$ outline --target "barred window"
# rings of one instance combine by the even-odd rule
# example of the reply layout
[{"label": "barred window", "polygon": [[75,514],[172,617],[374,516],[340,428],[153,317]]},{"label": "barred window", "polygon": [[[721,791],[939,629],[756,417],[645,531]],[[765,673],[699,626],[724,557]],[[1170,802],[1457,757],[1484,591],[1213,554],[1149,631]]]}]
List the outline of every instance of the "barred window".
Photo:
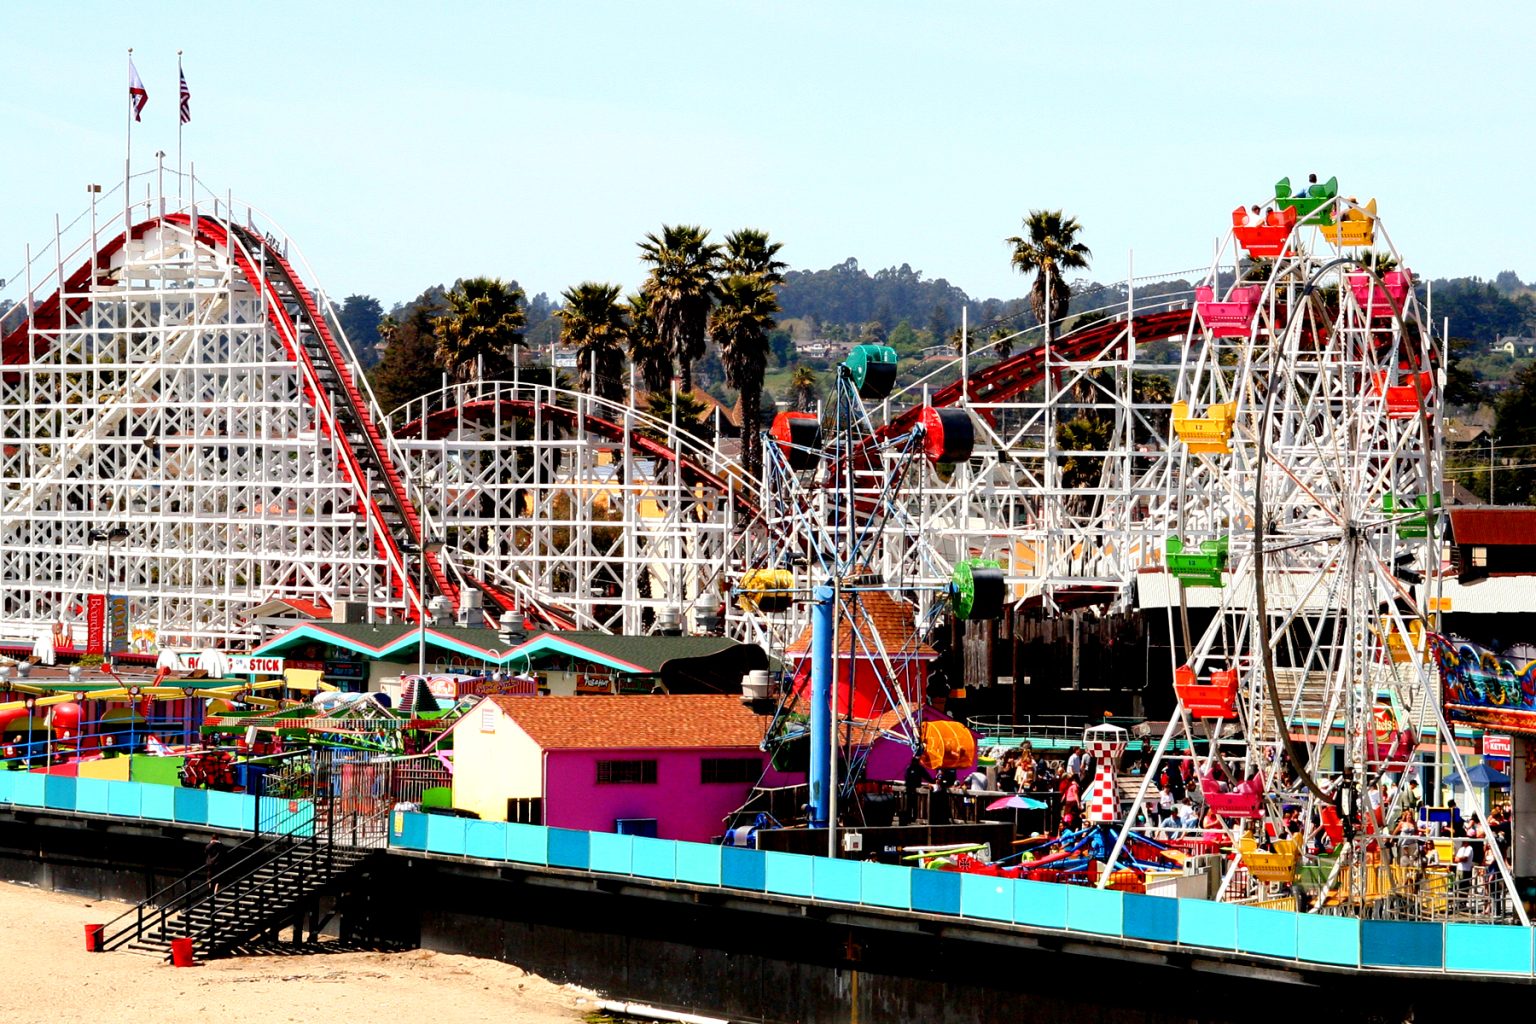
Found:
[{"label": "barred window", "polygon": [[508,798],[507,803],[507,822],[537,825],[543,825],[543,798]]},{"label": "barred window", "polygon": [[700,781],[705,784],[716,783],[755,783],[763,772],[761,759],[752,757],[722,758],[706,758],[701,759]]},{"label": "barred window", "polygon": [[655,784],[657,777],[657,761],[653,759],[645,760],[601,760],[597,762],[596,783],[600,785],[613,784]]}]

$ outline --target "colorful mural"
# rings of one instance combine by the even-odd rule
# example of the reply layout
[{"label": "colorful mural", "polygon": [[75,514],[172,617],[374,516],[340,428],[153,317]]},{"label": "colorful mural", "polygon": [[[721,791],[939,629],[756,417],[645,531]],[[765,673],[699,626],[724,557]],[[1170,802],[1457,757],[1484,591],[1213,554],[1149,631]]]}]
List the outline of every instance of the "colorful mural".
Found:
[{"label": "colorful mural", "polygon": [[1441,670],[1445,708],[1452,718],[1482,724],[1493,724],[1516,731],[1536,734],[1536,645],[1517,644],[1499,653],[1462,638],[1431,634],[1431,650]]}]

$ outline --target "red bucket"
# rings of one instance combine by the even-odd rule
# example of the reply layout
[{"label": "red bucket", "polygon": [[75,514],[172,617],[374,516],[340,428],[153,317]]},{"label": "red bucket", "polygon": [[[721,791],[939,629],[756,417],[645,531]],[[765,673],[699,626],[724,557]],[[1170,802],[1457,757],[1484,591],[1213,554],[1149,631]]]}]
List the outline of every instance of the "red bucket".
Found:
[{"label": "red bucket", "polygon": [[188,967],[193,966],[194,958],[193,940],[189,937],[171,939],[170,947],[173,965],[177,967]]},{"label": "red bucket", "polygon": [[102,952],[102,943],[104,924],[85,924],[84,929],[86,949],[89,952]]}]

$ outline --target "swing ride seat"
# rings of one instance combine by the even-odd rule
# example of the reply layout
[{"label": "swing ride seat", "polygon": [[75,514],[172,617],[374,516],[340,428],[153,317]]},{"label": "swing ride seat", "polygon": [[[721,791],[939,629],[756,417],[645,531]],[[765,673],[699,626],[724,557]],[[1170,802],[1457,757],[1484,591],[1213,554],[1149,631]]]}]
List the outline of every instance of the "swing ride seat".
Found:
[{"label": "swing ride seat", "polygon": [[1201,779],[1201,790],[1206,806],[1224,818],[1259,818],[1262,812],[1263,798],[1262,784],[1256,775],[1226,792],[1220,791],[1217,780],[1204,775]]},{"label": "swing ride seat", "polygon": [[1274,840],[1271,851],[1260,850],[1252,834],[1245,832],[1239,844],[1239,852],[1241,860],[1251,876],[1261,882],[1284,884],[1290,884],[1296,881],[1300,856],[1298,842],[1288,839]]},{"label": "swing ride seat", "polygon": [[1373,375],[1373,390],[1378,395],[1383,395],[1386,400],[1386,415],[1393,419],[1410,419],[1418,415],[1422,409],[1420,395],[1426,400],[1431,396],[1435,380],[1434,371],[1422,371],[1416,374],[1405,374],[1405,384],[1388,385],[1389,375],[1388,371],[1379,371]]},{"label": "swing ride seat", "polygon": [[1225,300],[1216,301],[1214,288],[1202,285],[1196,288],[1196,307],[1200,320],[1213,337],[1240,337],[1249,335],[1264,289],[1256,286],[1233,287]]},{"label": "swing ride seat", "polygon": [[1222,573],[1227,568],[1229,540],[1226,536],[1202,541],[1196,550],[1185,553],[1183,541],[1176,537],[1169,537],[1166,547],[1166,562],[1169,573],[1177,578],[1186,586],[1224,587]]},{"label": "swing ride seat", "polygon": [[1200,683],[1193,667],[1185,665],[1176,669],[1174,686],[1178,698],[1192,717],[1227,720],[1235,717],[1235,705],[1238,686],[1238,672],[1234,669],[1216,670],[1211,672],[1209,683]]},{"label": "swing ride seat", "polygon": [[1374,244],[1374,230],[1376,219],[1377,201],[1373,198],[1363,206],[1350,207],[1337,217],[1336,223],[1322,226],[1321,231],[1326,240],[1339,247],[1370,246]]},{"label": "swing ride seat", "polygon": [[1332,208],[1338,193],[1337,177],[1331,177],[1325,182],[1310,186],[1307,196],[1293,195],[1289,178],[1285,177],[1276,182],[1274,202],[1277,208],[1294,210],[1298,221],[1323,226],[1333,225]]},{"label": "swing ride seat", "polygon": [[1389,271],[1382,276],[1382,282],[1378,285],[1371,275],[1365,272],[1346,274],[1346,280],[1351,292],[1362,309],[1368,308],[1375,319],[1391,319],[1395,311],[1400,310],[1413,284],[1411,270],[1405,269]]},{"label": "swing ride seat", "polygon": [[1413,513],[1396,520],[1396,532],[1398,537],[1405,539],[1422,539],[1428,537],[1431,522],[1438,519],[1441,500],[1439,495],[1422,495],[1412,498],[1401,498],[1389,493],[1383,496],[1383,512],[1389,517],[1399,517],[1406,513]]},{"label": "swing ride seat", "polygon": [[1236,402],[1219,403],[1209,406],[1204,417],[1190,416],[1188,402],[1177,401],[1172,404],[1172,416],[1175,434],[1193,453],[1229,454]]},{"label": "swing ride seat", "polygon": [[1296,223],[1296,211],[1291,208],[1269,210],[1260,224],[1249,226],[1247,222],[1248,213],[1241,205],[1232,212],[1233,232],[1239,243],[1251,258],[1277,258],[1287,255],[1286,243]]}]

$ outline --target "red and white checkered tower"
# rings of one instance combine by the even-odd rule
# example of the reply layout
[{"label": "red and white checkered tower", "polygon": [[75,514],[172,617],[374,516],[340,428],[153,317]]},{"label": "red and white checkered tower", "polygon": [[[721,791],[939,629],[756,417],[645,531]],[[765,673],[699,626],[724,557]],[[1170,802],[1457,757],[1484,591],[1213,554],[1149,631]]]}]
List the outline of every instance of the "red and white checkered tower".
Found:
[{"label": "red and white checkered tower", "polygon": [[1092,756],[1095,762],[1095,773],[1083,797],[1083,811],[1087,822],[1106,823],[1119,821],[1119,806],[1116,783],[1116,769],[1127,744],[1127,731],[1107,723],[1086,729],[1083,741],[1085,753]]}]

